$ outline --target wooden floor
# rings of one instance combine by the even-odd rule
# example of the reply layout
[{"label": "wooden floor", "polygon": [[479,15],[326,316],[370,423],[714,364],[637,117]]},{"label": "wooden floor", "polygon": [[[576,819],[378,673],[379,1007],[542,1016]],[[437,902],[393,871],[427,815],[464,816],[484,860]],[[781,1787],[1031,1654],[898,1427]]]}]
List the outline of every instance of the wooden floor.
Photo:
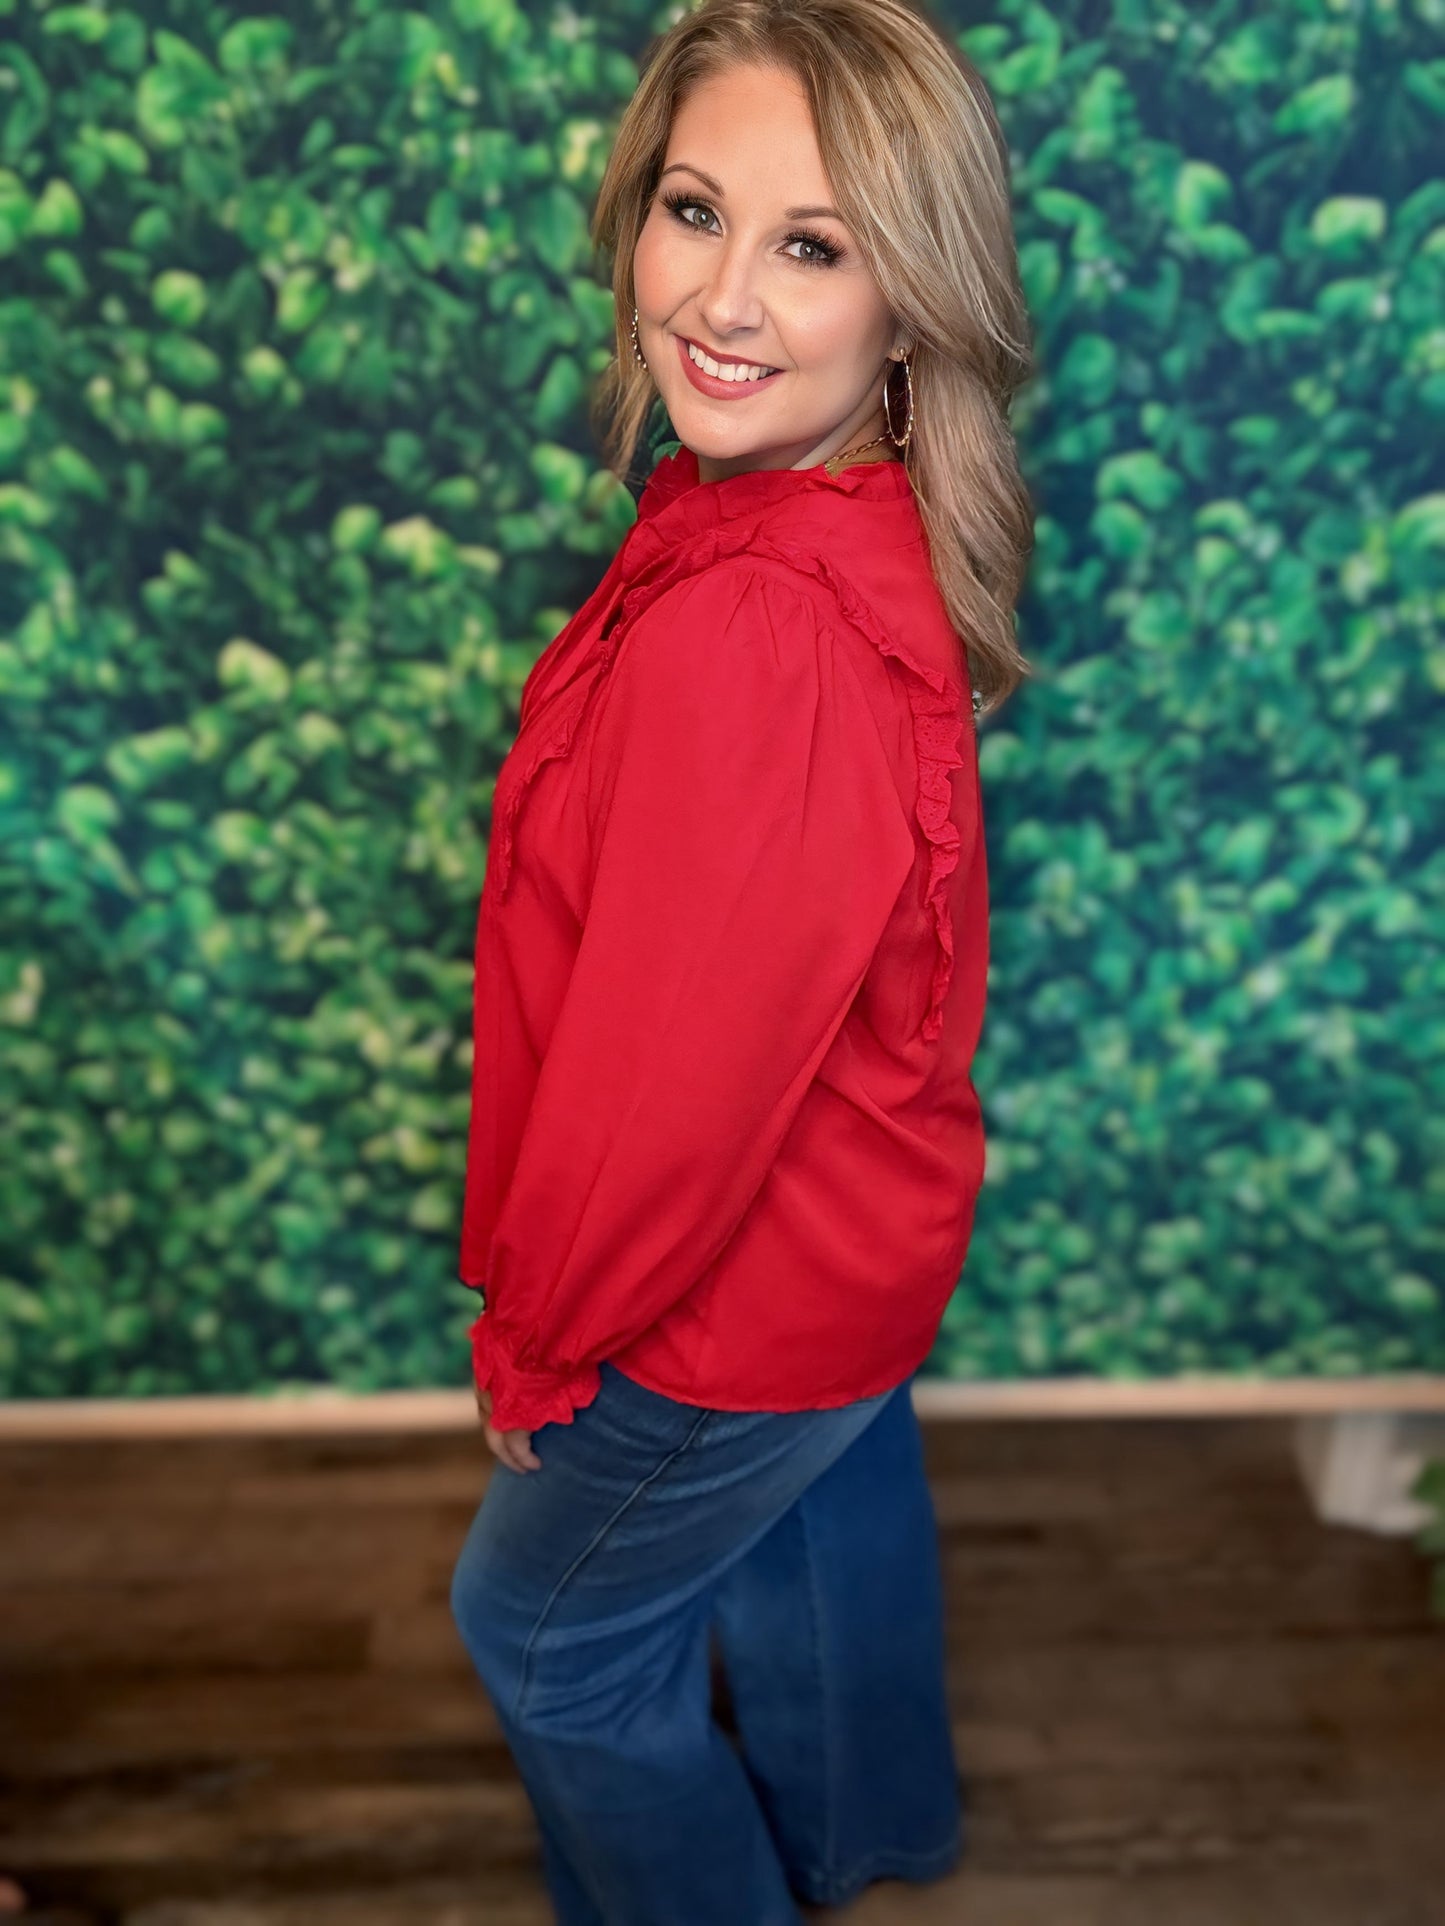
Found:
[{"label": "wooden floor", "polygon": [[[548,1926],[529,1809],[448,1614],[450,1569],[491,1465],[480,1434],[10,1443],[0,1450],[0,1691],[0,1870],[20,1880],[39,1919],[179,1926]],[[1426,1570],[1408,1542],[1318,1525],[1308,1509],[1281,1420],[955,1423],[925,1426],[951,1615],[951,1696],[969,1801],[967,1858],[956,1876],[921,1888],[883,1881],[847,1910],[807,1917],[877,1926],[1445,1926],[1445,1630],[1428,1617]]]}]

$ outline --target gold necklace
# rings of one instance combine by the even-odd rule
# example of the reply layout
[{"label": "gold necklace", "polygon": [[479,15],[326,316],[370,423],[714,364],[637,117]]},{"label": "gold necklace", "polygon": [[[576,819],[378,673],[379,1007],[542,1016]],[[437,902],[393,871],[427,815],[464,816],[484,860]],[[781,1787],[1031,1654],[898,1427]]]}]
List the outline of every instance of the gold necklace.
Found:
[{"label": "gold necklace", "polygon": [[826,459],[824,465],[830,477],[836,478],[842,466],[850,456],[860,453],[891,438],[886,432],[870,441],[855,445]]}]

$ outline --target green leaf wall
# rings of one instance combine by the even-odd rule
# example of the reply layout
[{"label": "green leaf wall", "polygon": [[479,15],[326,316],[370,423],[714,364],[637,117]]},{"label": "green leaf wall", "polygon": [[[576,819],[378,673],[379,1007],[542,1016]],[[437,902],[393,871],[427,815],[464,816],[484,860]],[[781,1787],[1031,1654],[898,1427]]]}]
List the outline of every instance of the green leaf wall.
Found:
[{"label": "green leaf wall", "polygon": [[[594,583],[634,514],[629,492],[598,467],[584,406],[611,344],[611,297],[586,241],[589,207],[641,45],[667,12],[462,0],[428,9],[10,6],[0,41],[0,1302],[0,1395],[33,1397],[465,1383],[471,1298],[454,1276],[467,1108],[471,946],[494,777],[529,665]],[[1445,4],[1083,4],[937,11],[982,65],[1008,128],[1039,370],[1015,409],[1040,535],[1019,631],[1036,676],[982,735],[993,911],[990,1007],[976,1069],[990,1158],[969,1260],[929,1369],[958,1376],[1329,1374],[1445,1368],[1445,759]]]}]

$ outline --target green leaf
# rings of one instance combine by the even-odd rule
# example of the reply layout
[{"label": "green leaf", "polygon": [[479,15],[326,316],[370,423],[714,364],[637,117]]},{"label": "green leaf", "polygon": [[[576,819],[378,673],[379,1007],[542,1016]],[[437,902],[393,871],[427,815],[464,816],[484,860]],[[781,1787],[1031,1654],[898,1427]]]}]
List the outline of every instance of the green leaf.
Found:
[{"label": "green leaf", "polygon": [[205,284],[196,274],[180,270],[169,270],[156,277],[151,289],[152,303],[157,313],[178,328],[186,329],[194,326],[206,312],[207,298]]},{"label": "green leaf", "polygon": [[282,661],[247,638],[238,636],[228,640],[217,658],[217,675],[223,686],[253,696],[267,704],[283,702],[290,693],[291,673]]},{"label": "green leaf", "polygon": [[1208,223],[1217,209],[1229,203],[1233,196],[1233,185],[1222,170],[1212,164],[1198,161],[1185,161],[1180,167],[1174,184],[1173,201],[1173,218],[1185,231],[1196,232]]},{"label": "green leaf", "polygon": [[77,5],[56,8],[41,18],[41,32],[52,35],[70,37],[89,45],[95,45],[104,40],[110,26],[110,18],[103,8]]},{"label": "green leaf", "polygon": [[1087,406],[1099,406],[1106,402],[1114,390],[1118,369],[1118,351],[1113,342],[1096,332],[1078,335],[1070,342],[1058,366],[1056,379],[1061,388],[1078,394]]},{"label": "green leaf", "polygon": [[576,451],[555,444],[537,443],[530,452],[529,463],[538,480],[544,500],[560,505],[571,505],[581,498],[586,483],[587,471],[584,463]]},{"label": "green leaf", "polygon": [[1393,518],[1390,529],[1390,538],[1393,546],[1404,551],[1415,551],[1434,548],[1445,548],[1445,493],[1434,493],[1419,497],[1403,506]]},{"label": "green leaf", "polygon": [[315,269],[307,267],[294,270],[286,275],[277,293],[276,316],[278,326],[288,333],[303,333],[325,310],[331,298],[330,286]]},{"label": "green leaf", "polygon": [[1181,478],[1152,449],[1140,449],[1110,457],[1100,465],[1096,491],[1105,499],[1122,495],[1131,496],[1145,508],[1160,510],[1168,507],[1182,488]]},{"label": "green leaf", "polygon": [[1295,92],[1275,113],[1273,123],[1277,132],[1287,135],[1316,135],[1330,133],[1341,128],[1350,120],[1356,106],[1356,87],[1352,75],[1342,73],[1317,79]]},{"label": "green leaf", "polygon": [[56,800],[56,817],[62,828],[79,842],[91,841],[120,820],[121,811],[113,796],[94,784],[76,784],[62,791]]},{"label": "green leaf", "polygon": [[1336,196],[1321,202],[1314,210],[1309,226],[1311,237],[1322,247],[1330,251],[1338,251],[1381,239],[1386,229],[1387,215],[1384,203],[1377,198],[1364,196]]},{"label": "green leaf", "polygon": [[53,177],[46,185],[30,211],[29,232],[34,235],[61,236],[77,236],[84,230],[83,204],[69,181]]}]

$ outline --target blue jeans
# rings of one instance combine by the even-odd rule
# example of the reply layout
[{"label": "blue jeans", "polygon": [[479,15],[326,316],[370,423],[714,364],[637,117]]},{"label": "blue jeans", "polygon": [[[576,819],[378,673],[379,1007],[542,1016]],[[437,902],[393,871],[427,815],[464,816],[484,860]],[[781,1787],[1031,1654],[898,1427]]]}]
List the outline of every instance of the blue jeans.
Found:
[{"label": "blue jeans", "polygon": [[[453,1572],[450,1610],[493,1706],[538,1822],[544,1872],[560,1926],[799,1926],[796,1902],[843,1905],[873,1878],[937,1879],[962,1853],[962,1806],[945,1690],[942,1592],[935,1518],[908,1381],[886,1394],[826,1411],[729,1412],[674,1402],[604,1363],[598,1396],[567,1425],[546,1424],[532,1438],[543,1468],[521,1473],[496,1463]],[[716,1638],[739,1731],[736,1744],[712,1716],[710,1639]]]}]

